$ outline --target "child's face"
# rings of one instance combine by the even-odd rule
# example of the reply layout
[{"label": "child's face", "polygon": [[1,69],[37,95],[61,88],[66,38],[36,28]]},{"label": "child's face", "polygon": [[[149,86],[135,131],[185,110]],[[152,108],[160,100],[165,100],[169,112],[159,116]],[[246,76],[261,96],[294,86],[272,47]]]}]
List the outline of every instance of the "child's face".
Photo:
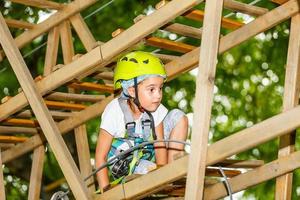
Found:
[{"label": "child's face", "polygon": [[152,77],[145,79],[145,80],[138,84],[138,95],[141,106],[147,110],[152,112],[156,110],[160,104],[162,99],[162,89],[164,81],[165,80],[161,77]]}]

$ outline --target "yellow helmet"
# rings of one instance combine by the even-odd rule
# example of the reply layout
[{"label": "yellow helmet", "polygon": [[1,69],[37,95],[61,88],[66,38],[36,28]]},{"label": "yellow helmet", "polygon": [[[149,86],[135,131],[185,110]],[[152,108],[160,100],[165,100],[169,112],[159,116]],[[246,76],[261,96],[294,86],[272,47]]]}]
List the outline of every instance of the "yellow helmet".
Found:
[{"label": "yellow helmet", "polygon": [[119,59],[119,60],[115,69],[114,76],[114,85],[115,89],[117,89],[121,88],[121,85],[120,81],[123,80],[129,80],[142,75],[162,75],[160,76],[166,77],[166,73],[162,61],[158,58],[150,53],[146,52],[139,51],[135,51],[127,54]]}]

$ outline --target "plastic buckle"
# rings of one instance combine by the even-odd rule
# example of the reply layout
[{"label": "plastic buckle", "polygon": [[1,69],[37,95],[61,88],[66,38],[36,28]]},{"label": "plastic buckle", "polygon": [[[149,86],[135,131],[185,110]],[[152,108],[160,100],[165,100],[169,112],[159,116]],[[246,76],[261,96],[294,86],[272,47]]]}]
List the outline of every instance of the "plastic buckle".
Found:
[{"label": "plastic buckle", "polygon": [[135,128],[136,124],[135,122],[130,122],[126,124],[125,127],[128,133],[134,133],[135,132]]}]

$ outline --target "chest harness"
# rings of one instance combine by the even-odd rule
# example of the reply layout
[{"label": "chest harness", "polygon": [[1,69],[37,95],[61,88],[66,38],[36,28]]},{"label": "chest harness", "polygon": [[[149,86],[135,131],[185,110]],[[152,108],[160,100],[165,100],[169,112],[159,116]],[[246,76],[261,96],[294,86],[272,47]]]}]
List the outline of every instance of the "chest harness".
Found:
[{"label": "chest harness", "polygon": [[[127,100],[120,97],[118,100],[121,109],[124,115],[125,127],[126,130],[124,138],[115,138],[113,139],[111,148],[108,154],[108,158],[111,158],[126,150],[143,142],[148,141],[155,140],[156,138],[154,126],[154,122],[153,117],[151,113],[146,111],[142,114],[141,122],[142,130],[142,134],[136,134],[136,123],[128,105]],[[133,174],[136,167],[141,159],[150,161],[155,162],[155,155],[153,145],[148,145],[141,149],[135,151],[118,159],[114,164],[109,167],[111,181],[111,185],[120,183],[124,178],[126,176]]]}]

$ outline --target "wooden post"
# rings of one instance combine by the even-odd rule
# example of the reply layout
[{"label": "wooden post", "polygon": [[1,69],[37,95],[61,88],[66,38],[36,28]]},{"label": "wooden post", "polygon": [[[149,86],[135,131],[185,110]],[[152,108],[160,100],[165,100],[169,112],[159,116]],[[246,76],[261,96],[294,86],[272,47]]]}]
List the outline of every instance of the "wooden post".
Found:
[{"label": "wooden post", "polygon": [[14,71],[30,105],[50,145],[65,176],[72,190],[75,197],[79,199],[91,199],[91,196],[88,192],[86,187],[74,162],[71,155],[68,150],[59,131],[46,106],[34,82],[23,58],[17,47],[13,38],[11,35],[2,15],[0,13],[0,42],[7,57]]},{"label": "wooden post", "polygon": [[39,200],[40,198],[41,185],[42,181],[43,167],[45,154],[45,150],[43,145],[42,145],[34,149],[32,161],[32,165],[30,178],[29,187],[29,192],[28,199],[33,200]]},{"label": "wooden post", "polygon": [[[292,108],[298,105],[299,98],[300,82],[300,21],[300,14],[295,15],[297,16],[292,17],[291,22],[290,36],[289,43],[287,62],[285,78],[285,85],[283,101],[283,112]],[[292,186],[293,172],[285,175],[281,176],[276,179],[276,192],[275,199],[280,200],[291,199],[292,190]],[[280,158],[288,155],[294,151],[295,139],[295,130],[294,133],[288,134],[280,137],[280,142],[278,156]]]},{"label": "wooden post", "polygon": [[2,200],[6,199],[5,194],[4,178],[3,174],[2,165],[1,149],[0,147],[0,199],[4,199]]},{"label": "wooden post", "polygon": [[[88,141],[86,129],[86,127],[84,124],[82,125],[74,128],[75,140],[76,142],[78,158],[80,167],[80,171],[82,175],[82,177],[86,177],[92,173],[92,169],[90,159],[90,155]],[[72,40],[72,36],[70,24],[69,22],[63,22],[60,26],[60,32],[61,42],[63,53],[64,64],[68,64],[68,63],[72,62],[72,58],[74,57],[74,48]],[[95,191],[95,188],[93,184],[89,189],[91,193]],[[76,93],[75,89],[70,88],[68,89],[70,93]],[[89,179],[89,181],[85,183],[88,185],[93,183],[92,179]]]},{"label": "wooden post", "polygon": [[56,64],[57,60],[58,47],[59,43],[59,28],[57,27],[55,27],[49,31],[47,43],[46,53],[45,57],[44,72],[44,76],[46,76],[50,74],[53,70],[53,68]]},{"label": "wooden post", "polygon": [[203,25],[203,31],[200,54],[199,65],[199,71],[196,82],[196,89],[193,125],[192,134],[192,139],[191,152],[188,166],[188,170],[185,199],[192,200],[202,199],[203,194],[204,180],[206,164],[206,159],[210,122],[211,110],[213,98],[213,91],[219,43],[221,22],[223,4],[223,0],[211,0],[206,2],[205,9],[205,13]]}]

